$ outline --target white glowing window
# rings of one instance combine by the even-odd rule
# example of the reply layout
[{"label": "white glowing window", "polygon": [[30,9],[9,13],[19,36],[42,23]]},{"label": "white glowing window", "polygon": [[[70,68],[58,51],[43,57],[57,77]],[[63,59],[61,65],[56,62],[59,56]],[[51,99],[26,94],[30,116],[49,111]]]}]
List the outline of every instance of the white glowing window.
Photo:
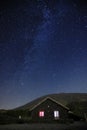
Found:
[{"label": "white glowing window", "polygon": [[59,118],[59,111],[54,111],[54,118]]},{"label": "white glowing window", "polygon": [[39,117],[44,117],[44,111],[40,111],[39,113]]}]

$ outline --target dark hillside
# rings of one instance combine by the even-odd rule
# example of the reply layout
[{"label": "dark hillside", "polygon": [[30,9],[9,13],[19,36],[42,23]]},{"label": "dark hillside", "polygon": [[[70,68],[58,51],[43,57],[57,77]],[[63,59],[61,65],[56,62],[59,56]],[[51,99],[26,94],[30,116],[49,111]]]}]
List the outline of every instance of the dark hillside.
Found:
[{"label": "dark hillside", "polygon": [[[74,118],[73,119],[79,117],[81,117],[78,119],[86,119],[87,121],[87,94],[85,93],[61,93],[59,94],[52,94],[43,96],[32,101],[31,102],[17,108],[10,110],[0,110],[0,124],[17,123],[24,122],[22,123],[26,122],[30,122],[31,118],[29,110],[30,110],[35,106],[45,99],[45,98],[49,97],[53,99],[57,102],[69,108],[71,112],[70,117],[72,118],[74,115]],[[18,118],[20,117],[21,114],[22,119]]]},{"label": "dark hillside", "polygon": [[74,101],[70,103],[66,106],[69,107],[71,111],[72,111],[76,114],[82,116],[80,117],[84,117],[87,118],[87,101],[83,101],[77,102],[79,101]]},{"label": "dark hillside", "polygon": [[67,106],[67,104],[69,104],[73,102],[83,102],[87,101],[87,93],[62,93],[58,94],[52,94],[43,96],[32,101],[31,102],[17,108],[15,109],[21,109],[25,110],[26,109],[30,109],[35,105],[45,98],[46,97],[50,97],[54,99],[64,105]]}]

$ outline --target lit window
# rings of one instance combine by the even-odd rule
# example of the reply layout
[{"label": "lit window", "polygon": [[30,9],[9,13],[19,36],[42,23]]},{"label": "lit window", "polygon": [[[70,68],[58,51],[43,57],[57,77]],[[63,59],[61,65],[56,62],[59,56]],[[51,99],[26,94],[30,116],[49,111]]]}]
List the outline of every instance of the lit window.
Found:
[{"label": "lit window", "polygon": [[54,118],[57,119],[59,118],[59,111],[54,111]]},{"label": "lit window", "polygon": [[44,111],[40,111],[39,113],[39,117],[44,117]]}]

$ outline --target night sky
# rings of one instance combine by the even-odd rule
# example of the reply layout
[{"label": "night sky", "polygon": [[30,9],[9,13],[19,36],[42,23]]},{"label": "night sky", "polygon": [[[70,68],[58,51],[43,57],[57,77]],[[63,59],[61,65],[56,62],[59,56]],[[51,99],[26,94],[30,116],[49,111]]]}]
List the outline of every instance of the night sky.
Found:
[{"label": "night sky", "polygon": [[75,92],[83,92],[87,93],[87,0],[0,0],[0,109],[11,109],[29,102],[34,99],[43,95],[54,93]]}]

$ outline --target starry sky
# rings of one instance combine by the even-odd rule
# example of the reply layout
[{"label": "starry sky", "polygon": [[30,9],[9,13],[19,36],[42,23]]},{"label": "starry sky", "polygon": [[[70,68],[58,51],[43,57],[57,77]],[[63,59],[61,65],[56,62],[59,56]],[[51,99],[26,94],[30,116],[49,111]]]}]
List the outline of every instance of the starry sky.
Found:
[{"label": "starry sky", "polygon": [[54,93],[68,92],[78,92],[87,93],[87,0],[1,0],[0,3],[0,109],[11,109],[29,102],[34,99],[43,95]]}]

